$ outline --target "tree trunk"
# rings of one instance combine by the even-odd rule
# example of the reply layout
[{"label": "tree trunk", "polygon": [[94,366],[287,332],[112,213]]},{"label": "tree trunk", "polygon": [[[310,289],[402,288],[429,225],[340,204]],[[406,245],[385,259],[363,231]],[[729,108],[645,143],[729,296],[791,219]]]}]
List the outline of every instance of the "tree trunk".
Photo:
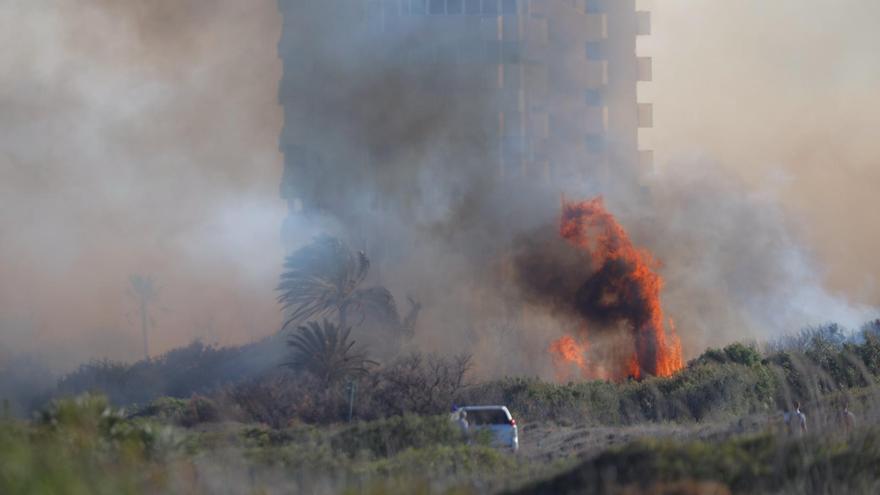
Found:
[{"label": "tree trunk", "polygon": [[148,333],[148,321],[147,306],[146,301],[142,296],[140,304],[141,315],[142,332],[144,351],[144,356],[145,360],[149,360]]},{"label": "tree trunk", "polygon": [[347,324],[347,308],[344,304],[338,308],[339,329],[341,331],[345,329]]}]

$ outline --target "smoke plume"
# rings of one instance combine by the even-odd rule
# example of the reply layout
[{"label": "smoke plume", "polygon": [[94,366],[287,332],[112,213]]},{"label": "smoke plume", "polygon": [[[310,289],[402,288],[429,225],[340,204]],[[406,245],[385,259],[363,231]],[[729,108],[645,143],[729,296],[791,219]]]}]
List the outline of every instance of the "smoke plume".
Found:
[{"label": "smoke plume", "polygon": [[[0,42],[11,49],[0,52],[0,342],[1,350],[63,349],[62,369],[90,357],[137,358],[141,353],[136,309],[126,291],[131,274],[150,276],[158,286],[151,346],[159,352],[199,336],[232,344],[275,332],[282,318],[273,293],[283,255],[321,231],[339,235],[372,257],[371,283],[387,286],[400,301],[410,294],[424,305],[414,346],[427,350],[473,352],[481,374],[554,374],[547,344],[564,335],[578,335],[580,324],[556,289],[574,292],[593,274],[589,263],[558,236],[559,193],[581,200],[604,193],[607,207],[636,245],[652,251],[666,285],[661,295],[666,313],[675,320],[685,358],[730,340],[761,339],[830,319],[854,326],[869,312],[845,298],[876,305],[876,242],[869,205],[876,183],[875,113],[878,66],[868,47],[876,46],[876,9],[866,3],[794,2],[657,2],[653,35],[644,48],[653,49],[655,122],[658,128],[645,144],[657,150],[658,171],[636,185],[621,171],[636,165],[616,162],[603,183],[514,178],[492,158],[497,144],[488,138],[497,123],[490,101],[443,90],[450,81],[482,77],[460,71],[457,54],[442,46],[414,50],[418,29],[340,31],[333,16],[360,15],[348,0],[114,2],[107,0],[37,2],[13,0],[0,6]],[[517,262],[531,255],[528,288],[514,282]],[[300,6],[282,34],[279,7]],[[317,207],[287,217],[277,184],[293,211],[306,203]],[[298,155],[303,168],[283,167],[278,137],[288,161]],[[331,156],[310,156],[310,147],[335,150]],[[825,290],[828,279],[840,294]]]},{"label": "smoke plume", "polygon": [[[479,74],[461,73],[458,51],[441,46],[423,47],[414,41],[426,33],[414,27],[340,22],[339,15],[368,15],[342,9],[338,2],[291,3],[287,21],[291,39],[282,40],[281,57],[288,61],[280,92],[287,114],[282,141],[288,161],[284,192],[294,206],[307,205],[300,218],[318,211],[340,221],[331,229],[373,257],[376,282],[389,287],[396,296],[413,295],[424,304],[415,346],[434,350],[475,352],[481,373],[500,374],[508,372],[553,375],[548,344],[561,335],[580,333],[575,296],[588,279],[604,288],[616,263],[596,271],[557,236],[560,191],[573,199],[605,194],[608,209],[630,233],[634,244],[652,252],[658,261],[657,273],[667,281],[661,298],[677,328],[685,357],[733,340],[761,339],[832,319],[856,326],[870,312],[824,290],[820,260],[808,249],[798,216],[783,205],[784,197],[756,189],[709,160],[681,161],[637,185],[628,173],[636,164],[613,162],[608,178],[575,183],[562,177],[517,177],[500,168],[493,155],[495,142],[488,138],[497,124],[494,104],[477,93],[451,90],[453,80],[468,88]],[[607,326],[620,316],[586,315]],[[596,347],[619,348],[620,342],[596,342]],[[632,317],[637,327],[646,318]]]},{"label": "smoke plume", "polygon": [[279,241],[284,208],[276,193],[282,164],[276,143],[281,120],[276,90],[282,67],[275,51],[280,28],[274,1],[246,2],[201,0],[134,2],[102,0],[37,2],[14,0],[0,4],[0,96],[0,273],[0,359],[14,352],[41,352],[58,371],[92,358],[136,359],[142,356],[139,307],[128,291],[130,275],[151,276],[159,294],[150,310],[150,346],[155,354],[202,336],[208,342],[243,342],[272,332],[280,319],[272,294],[283,254]]}]

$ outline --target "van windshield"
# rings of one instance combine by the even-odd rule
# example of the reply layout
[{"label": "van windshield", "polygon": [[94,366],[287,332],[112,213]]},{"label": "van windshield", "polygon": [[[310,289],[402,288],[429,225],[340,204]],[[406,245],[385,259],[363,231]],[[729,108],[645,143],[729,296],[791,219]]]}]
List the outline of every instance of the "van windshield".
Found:
[{"label": "van windshield", "polygon": [[476,410],[466,409],[467,413],[467,420],[470,425],[497,425],[508,424],[509,420],[505,412],[501,409],[490,409]]}]

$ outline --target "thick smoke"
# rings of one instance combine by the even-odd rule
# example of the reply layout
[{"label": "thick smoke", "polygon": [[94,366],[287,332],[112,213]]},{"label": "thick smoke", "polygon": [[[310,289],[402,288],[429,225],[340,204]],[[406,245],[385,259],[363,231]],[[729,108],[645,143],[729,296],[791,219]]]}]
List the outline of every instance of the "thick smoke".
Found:
[{"label": "thick smoke", "polygon": [[[299,160],[299,166],[287,169],[285,194],[340,220],[338,232],[373,258],[374,282],[390,287],[400,302],[407,294],[424,303],[415,345],[428,350],[503,354],[521,352],[504,339],[499,347],[490,335],[505,334],[511,343],[522,338],[526,352],[545,347],[541,333],[511,336],[511,322],[521,325],[519,299],[500,275],[513,237],[554,217],[558,206],[558,188],[527,186],[525,180],[498,181],[499,167],[492,157],[498,143],[491,137],[498,125],[493,92],[455,91],[456,85],[474,88],[486,74],[467,72],[459,63],[460,53],[444,46],[430,46],[416,42],[431,34],[417,28],[377,29],[375,24],[350,22],[339,17],[365,15],[341,2],[291,2],[281,54],[287,62],[280,92],[288,115],[283,139],[288,161]],[[482,366],[500,365],[501,359],[480,359]],[[320,158],[310,156],[316,148],[322,151]],[[512,359],[515,369],[524,361]]]},{"label": "thick smoke", "polygon": [[771,192],[787,215],[799,220],[802,241],[799,251],[806,251],[824,270],[817,274],[829,287],[860,303],[879,306],[880,240],[873,211],[880,179],[880,150],[874,129],[880,128],[880,103],[876,89],[880,83],[880,60],[874,48],[880,44],[880,3],[860,0],[705,1],[664,0],[653,2],[653,35],[640,39],[642,54],[654,56],[654,81],[639,89],[645,99],[654,102],[654,129],[643,134],[646,147],[655,149],[661,175],[672,174],[680,178],[704,168],[693,163],[711,161],[743,185],[745,197]]},{"label": "thick smoke", "polygon": [[733,176],[704,161],[676,164],[656,179],[652,185],[652,208],[631,221],[635,237],[648,244],[665,266],[660,270],[666,277],[665,303],[683,333],[686,350],[693,354],[699,352],[708,345],[719,345],[734,340],[764,340],[808,326],[833,321],[854,329],[876,314],[869,308],[850,301],[824,288],[820,259],[808,247],[804,233],[804,219],[781,205],[780,199],[770,192],[753,191]]},{"label": "thick smoke", "polygon": [[42,352],[57,372],[96,356],[130,360],[142,356],[137,302],[128,294],[130,274],[152,276],[159,290],[151,309],[151,349],[158,353],[200,336],[210,342],[243,342],[272,332],[280,319],[272,294],[281,260],[280,227],[285,207],[276,195],[282,167],[277,138],[282,118],[276,90],[282,67],[275,48],[281,27],[273,1],[246,2],[209,0],[130,2],[103,0],[9,1],[0,3],[0,115],[0,361],[13,352]]},{"label": "thick smoke", "polygon": [[[339,2],[290,2],[281,56],[288,61],[281,91],[287,114],[284,140],[289,163],[298,163],[286,171],[286,195],[341,221],[334,229],[374,257],[377,282],[389,286],[396,295],[412,294],[424,304],[416,345],[431,350],[467,350],[476,353],[481,371],[492,374],[507,372],[549,374],[548,341],[554,336],[577,329],[568,300],[560,294],[575,294],[591,274],[587,264],[558,239],[559,192],[579,200],[604,192],[610,209],[631,232],[636,244],[652,251],[663,265],[659,270],[666,281],[663,300],[681,333],[686,356],[735,339],[761,339],[832,319],[853,325],[868,314],[825,291],[818,261],[807,248],[796,218],[772,195],[759,192],[705,159],[647,178],[648,191],[625,173],[578,185],[531,178],[506,178],[493,157],[492,129],[497,126],[495,107],[479,93],[455,90],[450,80],[465,81],[465,88],[479,74],[463,74],[458,63],[463,53],[451,47],[422,45],[416,41],[432,34],[419,28],[364,22],[355,30],[339,16],[370,16],[368,11],[344,8]],[[634,164],[614,163],[619,171],[631,170]]]},{"label": "thick smoke", "polygon": [[[296,247],[320,230],[342,235],[374,260],[373,282],[388,286],[400,300],[411,294],[424,305],[415,345],[426,350],[474,352],[482,374],[550,373],[547,341],[577,327],[561,300],[536,300],[531,289],[568,283],[538,264],[528,291],[513,282],[514,261],[526,251],[572,275],[587,267],[558,237],[559,191],[579,200],[600,193],[639,246],[647,246],[663,264],[663,305],[676,321],[687,356],[734,339],[761,338],[831,319],[855,325],[863,313],[822,289],[825,279],[876,304],[876,237],[866,205],[876,185],[875,111],[877,59],[852,48],[874,46],[876,9],[851,2],[785,2],[703,3],[667,1],[657,7],[655,22],[656,135],[652,137],[662,169],[649,179],[650,193],[631,183],[548,184],[532,177],[500,181],[491,133],[497,124],[491,104],[480,96],[441,92],[450,79],[482,77],[457,72],[459,54],[441,46],[415,49],[418,30],[327,32],[335,15],[361,15],[350,0],[282,0],[282,8],[300,7],[284,32],[305,56],[311,78],[283,77],[277,50],[282,21],[274,1],[199,0],[138,2],[13,0],[0,5],[0,42],[15,49],[0,52],[0,345],[4,351],[40,348],[65,349],[62,368],[96,355],[130,359],[140,355],[136,311],[126,290],[130,274],[151,275],[159,286],[153,349],[161,350],[196,337],[235,343],[275,331],[281,319],[273,294],[284,250],[278,236],[285,210],[277,197],[282,167],[277,138],[303,147],[284,149],[288,156],[304,152],[309,174],[288,170],[283,193],[321,209],[288,218],[284,232],[287,248]],[[776,195],[766,186],[764,163],[782,164],[784,182]],[[670,160],[697,147],[724,161],[718,168],[707,160]],[[803,35],[828,31],[828,20],[846,46]],[[316,142],[337,152],[318,161],[307,152]],[[281,55],[288,58],[292,43],[281,39]],[[277,103],[278,93],[289,108],[284,116]],[[786,43],[767,43],[781,32]],[[835,272],[818,270],[830,260]],[[823,70],[831,60],[839,70]]]}]

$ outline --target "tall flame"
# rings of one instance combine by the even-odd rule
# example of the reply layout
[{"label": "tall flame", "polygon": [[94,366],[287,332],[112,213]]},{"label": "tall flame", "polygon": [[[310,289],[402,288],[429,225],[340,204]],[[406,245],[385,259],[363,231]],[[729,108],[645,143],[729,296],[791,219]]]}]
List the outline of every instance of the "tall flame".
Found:
[{"label": "tall flame", "polygon": [[[563,200],[560,227],[560,235],[574,246],[588,253],[595,270],[579,292],[576,305],[586,318],[600,317],[610,322],[623,321],[632,333],[635,348],[632,355],[623,366],[629,376],[640,379],[643,375],[669,376],[683,367],[680,341],[676,334],[673,322],[669,319],[669,328],[664,328],[664,315],[660,300],[663,280],[655,271],[659,264],[648,251],[634,247],[627,233],[612,215],[605,209],[603,199],[599,197],[587,201],[571,202]],[[581,332],[582,336],[580,344],[573,337],[564,337],[552,343],[549,349],[556,363],[573,363],[581,369],[585,377],[592,377],[591,369],[597,369],[588,363],[588,349],[585,332]]]}]

